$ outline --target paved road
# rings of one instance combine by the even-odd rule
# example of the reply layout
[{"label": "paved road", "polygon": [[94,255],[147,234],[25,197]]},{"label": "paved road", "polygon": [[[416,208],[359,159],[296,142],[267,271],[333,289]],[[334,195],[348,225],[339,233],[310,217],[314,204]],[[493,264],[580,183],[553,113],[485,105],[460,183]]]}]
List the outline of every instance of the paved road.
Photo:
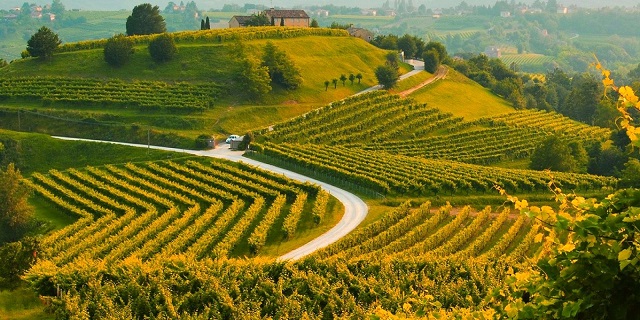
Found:
[{"label": "paved road", "polygon": [[73,138],[61,137],[54,136],[54,138],[65,140],[86,141],[101,143],[110,143],[129,146],[155,149],[169,151],[179,152],[208,157],[225,159],[237,162],[241,161],[275,173],[282,174],[292,179],[302,182],[311,182],[319,185],[325,190],[335,197],[344,205],[345,211],[344,215],[337,225],[317,238],[302,246],[280,257],[279,260],[296,260],[308,255],[321,248],[330,245],[345,236],[357,227],[365,218],[368,212],[368,207],[363,200],[351,193],[323,182],[318,181],[291,171],[250,159],[242,156],[242,152],[232,151],[228,148],[228,145],[222,144],[216,149],[206,151],[181,149],[126,143]]}]

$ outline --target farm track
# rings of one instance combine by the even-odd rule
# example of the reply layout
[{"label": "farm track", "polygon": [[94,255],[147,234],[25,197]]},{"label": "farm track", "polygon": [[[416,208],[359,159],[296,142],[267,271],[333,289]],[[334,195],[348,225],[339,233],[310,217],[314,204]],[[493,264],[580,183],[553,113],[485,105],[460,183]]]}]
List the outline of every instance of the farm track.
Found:
[{"label": "farm track", "polygon": [[436,72],[433,77],[425,81],[414,87],[399,93],[400,96],[404,98],[416,91],[434,82],[445,78],[448,73],[448,68],[444,66],[441,65]]}]

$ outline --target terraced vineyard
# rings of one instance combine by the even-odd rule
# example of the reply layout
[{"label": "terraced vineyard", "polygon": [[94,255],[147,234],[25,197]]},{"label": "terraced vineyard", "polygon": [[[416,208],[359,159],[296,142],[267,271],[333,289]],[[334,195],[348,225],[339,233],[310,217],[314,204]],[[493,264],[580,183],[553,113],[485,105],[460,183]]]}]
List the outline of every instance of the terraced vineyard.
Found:
[{"label": "terraced vineyard", "polygon": [[215,99],[223,90],[221,86],[211,83],[201,84],[179,83],[169,83],[157,81],[141,81],[131,82],[115,79],[108,80],[64,77],[31,77],[25,78],[20,77],[16,78],[0,78],[0,98],[6,99],[10,98],[30,101],[37,100],[48,106],[68,105],[81,106],[102,106],[107,105],[125,108],[137,107],[142,110],[164,109],[178,111],[203,111],[213,106]]},{"label": "terraced vineyard", "polygon": [[[490,191],[495,185],[499,185],[512,193],[546,191],[551,178],[549,174],[539,171],[487,167],[444,160],[426,159],[337,146],[281,143],[283,144],[265,143],[262,147],[265,156],[274,158],[341,179],[345,179],[361,186],[384,194],[423,195],[454,194],[464,194]],[[604,187],[614,187],[618,179],[593,175],[566,173],[553,173],[554,180],[558,185],[568,189],[597,190]]]},{"label": "terraced vineyard", "polygon": [[363,260],[387,259],[429,261],[448,259],[455,260],[475,258],[488,259],[509,259],[515,262],[525,257],[534,247],[534,238],[539,227],[525,216],[511,217],[509,208],[494,214],[489,206],[482,211],[472,215],[469,207],[462,208],[453,216],[451,206],[447,205],[433,211],[429,202],[424,203],[418,208],[412,209],[408,201],[387,214],[381,219],[351,234],[347,237],[315,254],[319,259],[356,261]]},{"label": "terraced vineyard", "polygon": [[89,167],[82,170],[73,169],[63,172],[52,170],[47,174],[34,174],[29,183],[36,192],[68,214],[79,218],[75,223],[52,234],[43,240],[45,251],[42,255],[58,265],[65,265],[81,258],[101,259],[107,262],[116,262],[128,257],[136,257],[143,260],[162,259],[178,254],[184,254],[193,259],[211,258],[257,254],[266,243],[294,237],[302,219],[321,221],[327,206],[328,195],[317,186],[299,183],[243,164],[234,165],[224,161],[189,160],[182,163],[167,161],[119,166]]},{"label": "terraced vineyard", "polygon": [[350,148],[364,149],[370,151],[383,151],[394,155],[417,156],[430,159],[439,159],[486,165],[502,161],[529,157],[542,140],[549,134],[562,134],[572,139],[605,141],[609,136],[611,130],[583,124],[552,112],[525,110],[469,121],[414,102],[381,92],[377,92],[348,99],[335,103],[292,120],[275,126],[265,135],[271,142],[289,142],[321,144],[340,144]]}]

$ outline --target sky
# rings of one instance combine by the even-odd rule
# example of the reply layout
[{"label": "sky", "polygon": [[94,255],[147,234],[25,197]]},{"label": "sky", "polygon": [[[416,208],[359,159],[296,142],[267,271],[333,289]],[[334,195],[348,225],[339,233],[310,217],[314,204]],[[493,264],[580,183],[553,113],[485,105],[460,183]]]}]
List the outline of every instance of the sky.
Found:
[{"label": "sky", "polygon": [[[195,0],[198,7],[202,10],[217,9],[221,9],[224,4],[237,4],[242,5],[246,3],[259,4],[267,6],[290,7],[297,6],[320,5],[333,4],[341,6],[369,8],[370,7],[380,7],[385,0],[372,1],[362,0],[315,0],[311,1],[297,0]],[[121,9],[130,10],[136,5],[141,3],[148,2],[163,8],[167,5],[170,0],[139,0],[135,1],[127,0],[95,0],[91,1],[83,0],[61,0],[67,9],[98,10],[119,10]],[[571,5],[575,4],[584,7],[615,6],[634,6],[638,4],[640,0],[611,0],[607,1],[597,0],[558,0],[559,3],[565,5]],[[416,6],[424,4],[429,8],[453,7],[462,1],[440,0],[412,0]],[[0,9],[9,9],[13,7],[20,6],[25,2],[41,4],[51,3],[51,0],[0,0]],[[470,5],[491,5],[495,4],[496,0],[465,0]],[[532,2],[533,0],[526,0],[522,2]],[[175,2],[179,4],[180,0],[173,0]],[[183,0],[186,2],[191,0]]]}]

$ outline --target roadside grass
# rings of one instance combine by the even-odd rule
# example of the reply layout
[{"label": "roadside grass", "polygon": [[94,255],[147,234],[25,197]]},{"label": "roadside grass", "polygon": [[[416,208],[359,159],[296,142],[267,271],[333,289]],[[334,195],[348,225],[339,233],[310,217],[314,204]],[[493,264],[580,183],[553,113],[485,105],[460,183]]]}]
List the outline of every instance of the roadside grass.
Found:
[{"label": "roadside grass", "polygon": [[170,152],[111,144],[76,141],[67,141],[56,139],[43,134],[23,133],[4,130],[0,130],[0,140],[5,146],[5,161],[14,162],[24,176],[28,177],[34,172],[46,172],[51,169],[64,170],[70,168],[76,168],[88,166],[97,166],[107,164],[117,164],[142,161],[161,160],[184,157],[181,153]]},{"label": "roadside grass", "polygon": [[38,296],[29,289],[24,286],[22,286],[17,289],[9,291],[7,290],[0,291],[0,320],[28,320],[51,319],[55,319],[55,315],[46,313],[44,307],[38,298]]},{"label": "roadside grass", "polygon": [[37,220],[44,221],[48,223],[48,231],[53,231],[61,229],[65,227],[74,223],[77,219],[63,213],[51,203],[47,201],[39,195],[32,195],[29,199],[29,204],[33,206],[34,210],[34,216]]},{"label": "roadside grass", "polygon": [[437,108],[444,112],[450,112],[455,116],[462,116],[468,121],[483,117],[495,115],[513,111],[514,110],[507,101],[495,95],[485,88],[465,77],[451,68],[450,67],[446,78],[438,81],[417,91],[410,95],[418,102],[423,103],[427,103],[428,106]]}]

